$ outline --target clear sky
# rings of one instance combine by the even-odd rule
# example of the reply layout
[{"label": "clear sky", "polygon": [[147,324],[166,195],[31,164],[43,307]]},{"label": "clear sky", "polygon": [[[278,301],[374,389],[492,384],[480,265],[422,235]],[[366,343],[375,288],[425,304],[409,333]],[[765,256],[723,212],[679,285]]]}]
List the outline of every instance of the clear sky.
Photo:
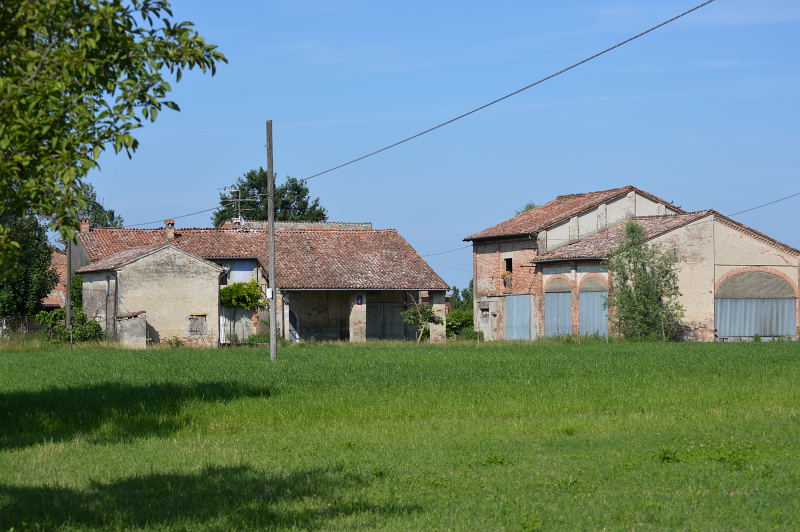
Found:
[{"label": "clear sky", "polygon": [[[713,208],[727,214],[800,191],[800,30],[800,4],[795,0],[718,0],[707,7],[588,64],[450,126],[378,156],[307,182],[335,221],[372,221],[377,228],[396,228],[422,255],[463,247],[462,237],[508,218],[527,201],[543,203],[561,194],[635,185],[690,210]],[[89,176],[105,205],[118,211],[129,224],[176,216],[217,205],[219,189],[249,169],[265,165],[264,121],[274,120],[275,172],[301,178],[390,143],[527,84],[693,6],[701,0],[494,1],[388,1],[364,0],[220,1],[173,0],[176,19],[193,21],[208,41],[217,44],[230,61],[213,77],[192,73],[172,87],[182,112],[162,111],[157,122],[137,131],[141,146],[132,159],[108,153],[101,158],[102,169]],[[794,247],[800,247],[797,224],[800,196],[736,218]],[[427,259],[448,283],[464,287],[472,274],[469,248]],[[209,213],[178,220],[178,227],[211,225]]]}]

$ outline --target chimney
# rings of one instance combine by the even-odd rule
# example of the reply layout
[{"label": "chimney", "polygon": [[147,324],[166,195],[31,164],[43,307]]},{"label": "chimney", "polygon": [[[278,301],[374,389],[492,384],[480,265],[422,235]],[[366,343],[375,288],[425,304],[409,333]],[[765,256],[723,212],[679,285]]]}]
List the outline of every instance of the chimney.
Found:
[{"label": "chimney", "polygon": [[82,233],[89,232],[90,228],[90,222],[89,218],[84,216],[80,218],[80,232]]},{"label": "chimney", "polygon": [[169,220],[165,220],[165,224],[164,231],[165,235],[168,240],[173,240],[175,235],[175,220],[171,219],[167,219]]}]

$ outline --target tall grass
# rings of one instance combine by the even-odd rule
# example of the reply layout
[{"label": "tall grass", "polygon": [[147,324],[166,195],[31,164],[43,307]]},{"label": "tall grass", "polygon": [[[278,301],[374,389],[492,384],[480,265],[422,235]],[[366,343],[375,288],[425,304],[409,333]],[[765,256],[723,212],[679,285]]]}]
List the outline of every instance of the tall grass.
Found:
[{"label": "tall grass", "polygon": [[500,529],[651,528],[718,529],[796,528],[800,517],[800,386],[800,354],[797,343],[722,344],[587,344],[462,343],[419,347],[407,343],[302,344],[281,350],[279,363],[269,364],[267,351],[257,349],[124,351],[100,348],[17,350],[0,351],[0,529],[211,529],[256,528]]}]

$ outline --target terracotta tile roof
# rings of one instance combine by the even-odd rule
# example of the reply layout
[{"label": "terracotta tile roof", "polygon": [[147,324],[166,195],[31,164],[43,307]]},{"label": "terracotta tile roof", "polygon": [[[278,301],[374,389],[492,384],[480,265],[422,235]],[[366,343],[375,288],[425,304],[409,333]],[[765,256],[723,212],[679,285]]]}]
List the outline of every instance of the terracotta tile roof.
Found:
[{"label": "terracotta tile roof", "polygon": [[66,302],[66,275],[66,252],[56,249],[52,249],[51,254],[51,265],[58,275],[58,281],[56,285],[42,301],[45,308],[54,308],[63,307]]},{"label": "terracotta tile roof", "polygon": [[[550,252],[537,257],[533,262],[542,262],[575,259],[598,259],[607,257],[610,253],[623,243],[625,239],[625,226],[631,219],[614,225],[603,231],[593,234],[573,243],[562,246]],[[707,210],[677,215],[639,217],[632,219],[644,227],[647,240],[651,239],[710,215],[714,211]]]},{"label": "terracotta tile roof", "polygon": [[634,191],[657,202],[666,204],[680,212],[684,211],[660,198],[632,186],[627,186],[613,189],[577,194],[562,195],[551,201],[465,238],[465,242],[485,238],[501,237],[533,234],[597,205]]},{"label": "terracotta tile roof", "polygon": [[278,284],[281,288],[310,289],[335,288],[376,289],[413,289],[446,290],[450,288],[395,230],[349,231],[284,231],[277,232],[276,244]]},{"label": "terracotta tile roof", "polygon": [[[278,285],[283,289],[420,289],[445,290],[449,287],[395,230],[300,230],[282,229],[276,232],[276,252]],[[79,239],[92,261],[108,260],[112,262],[120,259],[111,256],[131,249],[169,244],[199,257],[207,259],[238,258],[256,258],[265,269],[267,264],[268,234],[265,230],[208,228],[176,229],[174,239],[168,241],[163,228],[157,229],[95,229],[79,235]],[[89,268],[96,269],[96,264],[89,264]]]},{"label": "terracotta tile roof", "polygon": [[[165,247],[175,247],[168,243],[163,244],[154,244],[131,248],[113,254],[98,260],[93,261],[82,267],[76,270],[76,273],[82,273],[102,271],[115,270],[125,265]],[[222,271],[221,267],[213,262],[209,262],[195,255],[184,250],[179,250],[213,266]]]}]

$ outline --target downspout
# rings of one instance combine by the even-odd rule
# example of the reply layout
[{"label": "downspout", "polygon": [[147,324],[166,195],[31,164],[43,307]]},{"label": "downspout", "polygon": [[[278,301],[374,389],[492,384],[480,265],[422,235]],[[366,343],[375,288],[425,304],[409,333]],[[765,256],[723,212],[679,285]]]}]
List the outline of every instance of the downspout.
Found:
[{"label": "downspout", "polygon": [[116,318],[118,315],[119,291],[119,272],[120,271],[116,272],[114,277],[115,283],[114,313],[113,329],[114,333],[114,338],[115,342],[118,338],[117,333],[117,323]]},{"label": "downspout", "polygon": [[106,278],[107,284],[106,288],[106,292],[104,300],[104,313],[105,325],[106,325],[105,329],[105,333],[106,339],[109,339],[109,325],[108,306],[108,301],[110,294],[110,282],[111,276],[107,274]]}]

